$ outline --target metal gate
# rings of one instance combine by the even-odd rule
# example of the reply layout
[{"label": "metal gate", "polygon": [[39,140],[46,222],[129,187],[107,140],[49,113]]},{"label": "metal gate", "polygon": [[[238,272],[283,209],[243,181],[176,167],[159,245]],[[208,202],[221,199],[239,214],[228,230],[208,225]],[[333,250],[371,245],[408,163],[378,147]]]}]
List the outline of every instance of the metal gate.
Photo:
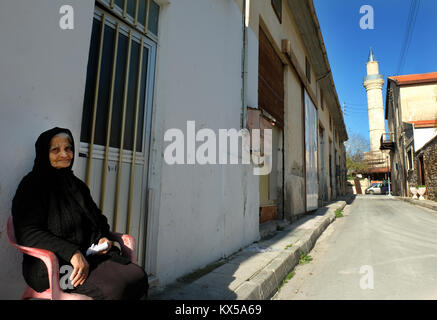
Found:
[{"label": "metal gate", "polygon": [[307,211],[317,210],[318,206],[318,177],[317,154],[317,111],[308,94],[305,89],[305,145],[306,179],[306,193]]},{"label": "metal gate", "polygon": [[321,200],[326,202],[327,198],[326,186],[325,167],[325,135],[324,130],[320,125],[319,128],[319,140],[320,154],[319,152],[320,158],[319,157],[320,161],[319,160],[320,166],[320,180],[319,178],[320,184]]}]

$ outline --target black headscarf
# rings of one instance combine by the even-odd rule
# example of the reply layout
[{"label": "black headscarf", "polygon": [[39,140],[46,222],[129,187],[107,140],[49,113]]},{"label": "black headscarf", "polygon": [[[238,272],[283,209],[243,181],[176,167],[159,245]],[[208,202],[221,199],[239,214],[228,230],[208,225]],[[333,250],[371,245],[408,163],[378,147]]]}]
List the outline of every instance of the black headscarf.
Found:
[{"label": "black headscarf", "polygon": [[57,169],[53,167],[50,163],[49,158],[49,152],[50,142],[52,138],[56,135],[60,133],[66,133],[70,138],[70,142],[72,147],[73,155],[75,149],[73,137],[71,132],[69,129],[56,127],[42,133],[38,138],[35,144],[35,148],[36,156],[34,161],[34,165],[32,171],[33,172],[47,178],[57,175],[65,175],[72,174],[72,168],[74,161],[74,155],[69,167],[61,169]]},{"label": "black headscarf", "polygon": [[[66,133],[70,138],[73,154],[75,150],[73,137],[70,130],[56,127],[41,134],[35,144],[36,155],[32,171],[23,178],[18,187],[12,203],[12,213],[17,243],[26,246],[49,250],[55,253],[59,259],[59,266],[69,263],[74,253],[79,250],[84,254],[89,246],[103,237],[110,238],[109,233],[110,228],[105,217],[92,199],[90,191],[87,185],[74,175],[72,168],[74,156],[68,168],[55,169],[50,163],[49,156],[50,140],[59,133]],[[37,291],[43,291],[49,287],[47,268],[41,260],[25,254],[23,260],[23,275],[27,283]],[[91,270],[99,263],[109,259],[124,264],[130,263],[129,259],[122,256],[114,245],[107,254],[87,257]]]},{"label": "black headscarf", "polygon": [[[56,127],[41,134],[35,144],[36,155],[32,171],[22,180],[13,201],[12,211],[18,240],[26,241],[29,237],[28,228],[20,228],[20,226],[35,222],[36,217],[29,217],[30,213],[25,211],[34,211],[38,208],[33,214],[43,215],[45,221],[38,220],[39,227],[46,228],[51,234],[72,244],[79,246],[83,251],[102,237],[107,236],[109,229],[106,219],[93,201],[88,186],[76,177],[71,169],[74,161],[74,156],[68,168],[55,169],[50,163],[49,156],[50,140],[59,133],[66,133],[70,138],[73,154],[75,150],[73,137],[69,129]],[[38,247],[37,243],[32,245]]]}]

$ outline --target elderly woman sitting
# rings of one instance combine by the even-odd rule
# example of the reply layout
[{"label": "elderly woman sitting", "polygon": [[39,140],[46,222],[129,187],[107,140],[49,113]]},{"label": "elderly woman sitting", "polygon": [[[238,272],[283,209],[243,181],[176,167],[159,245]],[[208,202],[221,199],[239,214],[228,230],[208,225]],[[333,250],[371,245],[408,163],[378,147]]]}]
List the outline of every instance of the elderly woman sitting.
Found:
[{"label": "elderly woman sitting", "polygon": [[[82,294],[94,299],[138,299],[146,297],[148,288],[147,275],[142,268],[120,255],[120,250],[108,240],[109,226],[106,218],[97,207],[91,196],[89,187],[73,174],[72,167],[74,159],[74,142],[70,130],[56,127],[41,134],[35,144],[36,156],[32,171],[25,176],[20,183],[13,200],[12,211],[16,237],[19,244],[53,251],[59,259],[59,266],[70,265],[74,268],[70,278],[72,286],[65,292]],[[38,292],[46,290],[49,286],[47,269],[41,260],[25,254],[23,258],[23,275],[28,285]],[[85,256],[89,246],[106,243],[108,247],[96,255]]]}]

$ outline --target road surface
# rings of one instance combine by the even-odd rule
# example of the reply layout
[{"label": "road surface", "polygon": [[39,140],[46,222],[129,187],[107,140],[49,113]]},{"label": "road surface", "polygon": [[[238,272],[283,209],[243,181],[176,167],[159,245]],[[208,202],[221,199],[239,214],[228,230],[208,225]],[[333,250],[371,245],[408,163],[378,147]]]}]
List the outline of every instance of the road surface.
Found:
[{"label": "road surface", "polygon": [[437,299],[437,213],[433,211],[385,196],[362,195],[357,197],[351,205],[346,206],[343,217],[335,220],[325,231],[309,254],[313,260],[306,264],[300,264],[295,269],[295,274],[279,291],[272,299],[277,300],[314,299]]}]

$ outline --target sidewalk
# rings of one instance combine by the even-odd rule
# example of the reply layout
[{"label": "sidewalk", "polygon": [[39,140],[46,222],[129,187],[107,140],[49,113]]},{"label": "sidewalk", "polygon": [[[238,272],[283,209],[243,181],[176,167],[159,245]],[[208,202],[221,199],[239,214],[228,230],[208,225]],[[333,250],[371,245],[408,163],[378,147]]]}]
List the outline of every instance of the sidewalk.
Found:
[{"label": "sidewalk", "polygon": [[406,197],[394,197],[400,200],[405,201],[411,203],[415,205],[421,206],[432,210],[437,211],[437,202],[430,200],[413,200],[412,198]]},{"label": "sidewalk", "polygon": [[178,281],[166,287],[163,292],[150,292],[149,300],[263,300],[270,299],[290,271],[298,264],[301,252],[308,253],[312,248],[319,237],[329,224],[335,220],[335,209],[342,210],[352,195],[350,195],[338,201],[333,202],[311,214],[306,215],[292,224],[280,224],[279,231],[245,248],[226,259],[211,266],[209,272],[195,279],[183,282]]}]

